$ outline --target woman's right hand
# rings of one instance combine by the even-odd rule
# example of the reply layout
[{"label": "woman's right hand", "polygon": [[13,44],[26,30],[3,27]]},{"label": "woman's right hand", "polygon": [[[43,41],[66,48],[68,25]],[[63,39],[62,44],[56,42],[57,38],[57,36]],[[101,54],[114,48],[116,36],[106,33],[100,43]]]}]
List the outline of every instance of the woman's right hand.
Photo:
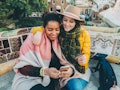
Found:
[{"label": "woman's right hand", "polygon": [[52,78],[57,79],[59,78],[60,71],[53,67],[49,68],[45,68],[44,71],[44,75],[47,75]]},{"label": "woman's right hand", "polygon": [[85,55],[82,55],[78,57],[78,64],[81,65],[86,64],[86,59]]},{"label": "woman's right hand", "polygon": [[40,44],[41,39],[42,35],[41,32],[37,31],[33,38],[33,44],[38,45]]},{"label": "woman's right hand", "polygon": [[73,71],[71,67],[67,67],[67,68],[64,66],[62,66],[66,68],[61,69],[63,68],[60,69],[61,74],[60,72],[60,77],[68,78],[69,77],[72,75]]}]

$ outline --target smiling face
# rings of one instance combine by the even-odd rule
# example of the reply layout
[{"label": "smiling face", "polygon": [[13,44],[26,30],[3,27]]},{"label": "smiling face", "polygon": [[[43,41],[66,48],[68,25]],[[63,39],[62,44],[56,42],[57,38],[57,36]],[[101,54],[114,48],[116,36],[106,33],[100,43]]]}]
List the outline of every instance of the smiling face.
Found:
[{"label": "smiling face", "polygon": [[63,26],[65,31],[68,32],[74,28],[76,24],[75,20],[69,17],[65,16],[64,15],[62,22]]},{"label": "smiling face", "polygon": [[45,31],[48,38],[53,41],[53,40],[57,39],[60,32],[60,23],[56,21],[49,21],[45,27]]}]

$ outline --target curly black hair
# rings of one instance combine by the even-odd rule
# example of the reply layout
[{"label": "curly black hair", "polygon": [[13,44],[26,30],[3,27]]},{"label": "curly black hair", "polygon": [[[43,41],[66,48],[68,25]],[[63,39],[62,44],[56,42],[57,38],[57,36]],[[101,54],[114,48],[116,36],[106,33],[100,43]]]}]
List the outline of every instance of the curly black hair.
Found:
[{"label": "curly black hair", "polygon": [[51,12],[49,13],[45,13],[42,18],[43,18],[43,26],[45,27],[48,23],[50,21],[55,21],[61,23],[60,20],[59,15],[57,13]]}]

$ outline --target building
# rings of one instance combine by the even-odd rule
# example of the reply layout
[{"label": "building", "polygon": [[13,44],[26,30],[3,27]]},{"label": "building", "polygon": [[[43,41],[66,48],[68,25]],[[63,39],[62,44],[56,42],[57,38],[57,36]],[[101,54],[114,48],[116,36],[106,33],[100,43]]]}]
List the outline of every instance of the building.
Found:
[{"label": "building", "polygon": [[120,0],[117,0],[114,6],[115,7],[112,7],[108,9],[104,10],[101,12],[100,12],[98,16],[105,22],[111,26],[109,27],[120,27]]},{"label": "building", "polygon": [[55,11],[63,12],[65,7],[67,6],[67,1],[65,0],[48,0],[48,10],[46,11],[51,12],[57,12]]},{"label": "building", "polygon": [[93,0],[92,10],[93,14],[93,18],[97,20],[101,19],[98,17],[98,15],[99,13],[105,10],[106,10],[111,7],[114,7],[116,0]]},{"label": "building", "polygon": [[92,15],[91,11],[92,3],[90,0],[76,0],[75,3],[75,5],[81,9],[80,18],[84,20],[80,22],[82,23],[80,24],[84,25],[86,22],[87,21],[91,21],[91,17]]}]

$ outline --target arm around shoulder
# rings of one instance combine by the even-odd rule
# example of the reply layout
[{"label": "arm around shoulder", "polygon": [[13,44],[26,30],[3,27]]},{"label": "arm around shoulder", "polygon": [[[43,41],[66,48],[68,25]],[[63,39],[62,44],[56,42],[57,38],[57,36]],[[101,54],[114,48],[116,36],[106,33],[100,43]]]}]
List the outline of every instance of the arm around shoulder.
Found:
[{"label": "arm around shoulder", "polygon": [[82,53],[86,56],[87,63],[89,61],[90,55],[90,44],[91,46],[90,34],[85,30],[87,29],[82,28],[82,32],[80,36],[80,40]]},{"label": "arm around shoulder", "polygon": [[35,27],[30,31],[32,32],[34,36],[33,37],[33,44],[35,45],[39,45],[42,37],[42,34],[44,29],[41,25],[40,27]]}]

